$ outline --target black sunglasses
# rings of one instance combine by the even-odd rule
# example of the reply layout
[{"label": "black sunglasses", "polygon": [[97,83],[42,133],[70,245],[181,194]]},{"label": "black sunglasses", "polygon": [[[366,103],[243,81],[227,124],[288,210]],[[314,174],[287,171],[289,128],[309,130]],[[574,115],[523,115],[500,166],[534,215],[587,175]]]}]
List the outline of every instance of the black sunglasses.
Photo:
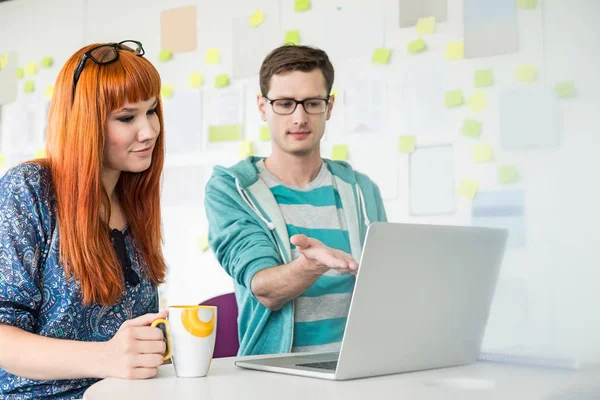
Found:
[{"label": "black sunglasses", "polygon": [[81,73],[85,65],[86,60],[90,59],[99,65],[107,64],[116,61],[119,57],[119,50],[124,50],[132,52],[138,56],[143,56],[145,52],[142,46],[141,42],[133,40],[126,40],[118,43],[105,44],[97,46],[91,49],[83,55],[75,71],[73,85],[73,93],[75,93],[75,89]]},{"label": "black sunglasses", "polygon": [[111,243],[113,247],[121,265],[123,269],[126,282],[132,287],[137,286],[140,282],[140,278],[137,273],[133,270],[130,260],[127,253],[125,241],[125,237],[126,235],[119,230],[115,229],[110,229],[110,235]]}]

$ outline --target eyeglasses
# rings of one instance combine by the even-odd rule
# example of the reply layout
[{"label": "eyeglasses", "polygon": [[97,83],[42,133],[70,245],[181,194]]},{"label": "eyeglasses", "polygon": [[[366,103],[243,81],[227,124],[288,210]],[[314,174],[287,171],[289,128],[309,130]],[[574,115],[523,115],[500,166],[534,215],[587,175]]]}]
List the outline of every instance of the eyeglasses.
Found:
[{"label": "eyeglasses", "polygon": [[118,50],[124,50],[132,52],[138,56],[143,56],[145,52],[140,41],[127,40],[118,43],[104,44],[93,48],[83,55],[75,71],[73,85],[73,94],[74,92],[81,73],[85,65],[86,60],[90,59],[99,65],[107,64],[115,61],[119,58],[119,54]]},{"label": "eyeglasses", "polygon": [[127,251],[125,241],[125,235],[120,231],[116,229],[110,229],[110,235],[111,243],[119,261],[123,269],[126,282],[132,287],[136,287],[140,282],[140,278],[137,273],[133,270]]},{"label": "eyeglasses", "polygon": [[295,112],[298,105],[301,104],[307,114],[321,114],[326,112],[328,103],[330,98],[310,98],[300,101],[293,99],[286,98],[278,99],[270,99],[265,96],[263,96],[271,105],[275,113],[281,115],[289,115]]}]

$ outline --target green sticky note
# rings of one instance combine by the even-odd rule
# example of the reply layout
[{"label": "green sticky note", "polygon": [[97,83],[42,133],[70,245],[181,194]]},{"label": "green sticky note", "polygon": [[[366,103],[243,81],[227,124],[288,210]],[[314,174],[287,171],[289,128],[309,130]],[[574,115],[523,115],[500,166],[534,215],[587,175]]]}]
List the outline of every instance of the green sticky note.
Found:
[{"label": "green sticky note", "polygon": [[209,142],[214,143],[234,141],[242,140],[242,125],[237,124],[233,125],[213,125],[209,127]]},{"label": "green sticky note", "polygon": [[24,69],[22,67],[18,67],[16,73],[17,80],[18,79],[23,79],[24,77]]},{"label": "green sticky note", "polygon": [[215,82],[215,87],[218,88],[227,87],[229,84],[229,78],[228,74],[221,74],[217,76]]},{"label": "green sticky note", "polygon": [[563,81],[565,82],[560,82],[555,85],[554,90],[558,97],[561,98],[565,98],[572,97],[576,96],[576,90],[575,83],[572,81]]},{"label": "green sticky note", "polygon": [[219,63],[220,55],[219,49],[213,48],[207,50],[205,57],[205,63],[208,64],[215,64]]},{"label": "green sticky note", "polygon": [[5,167],[6,157],[4,154],[0,154],[0,169],[3,169]]},{"label": "green sticky note", "polygon": [[416,140],[414,136],[400,136],[399,139],[398,151],[401,153],[413,153],[415,150],[416,144]]},{"label": "green sticky note", "polygon": [[464,59],[464,42],[450,42],[447,47],[446,52],[446,59],[449,60],[460,60]]},{"label": "green sticky note", "polygon": [[288,30],[285,35],[284,44],[289,44],[298,45],[300,42],[300,35],[299,30]]},{"label": "green sticky note", "polygon": [[35,89],[34,81],[26,81],[23,89],[24,93],[32,93],[36,90]]},{"label": "green sticky note", "polygon": [[189,78],[189,84],[190,88],[196,88],[202,86],[204,82],[202,73],[198,72],[194,73],[192,73]]},{"label": "green sticky note", "polygon": [[260,140],[264,141],[268,141],[271,139],[270,135],[270,131],[268,125],[263,125],[265,126],[261,126],[260,131]]},{"label": "green sticky note", "polygon": [[52,98],[54,89],[54,85],[48,85],[46,88],[46,90],[44,96],[49,99],[51,99]]},{"label": "green sticky note", "polygon": [[518,8],[525,9],[533,9],[536,7],[537,1],[538,0],[516,0],[516,4]]},{"label": "green sticky note", "polygon": [[252,26],[256,28],[257,27],[264,22],[264,15],[262,11],[257,9],[254,13],[249,16],[249,19]]},{"label": "green sticky note", "polygon": [[294,11],[297,12],[301,12],[306,11],[310,9],[310,0],[295,0]]},{"label": "green sticky note", "polygon": [[518,181],[518,172],[516,166],[512,165],[504,165],[506,166],[501,166],[497,168],[497,181],[502,184],[511,183]]},{"label": "green sticky note", "polygon": [[9,58],[10,57],[6,54],[0,56],[0,70],[4,69],[8,64]]},{"label": "green sticky note", "polygon": [[34,158],[36,159],[45,158],[46,156],[46,152],[45,148],[37,148],[35,151]]},{"label": "green sticky note", "polygon": [[25,69],[25,76],[29,76],[34,75],[37,73],[37,64],[34,62],[28,63]]},{"label": "green sticky note", "polygon": [[198,241],[199,249],[203,252],[207,251],[209,248],[208,234],[202,234],[198,237]]},{"label": "green sticky note", "polygon": [[460,195],[469,199],[472,200],[475,196],[478,190],[479,186],[478,182],[473,180],[468,180],[464,179],[466,180],[462,180],[457,191],[458,191],[459,195]]},{"label": "green sticky note", "polygon": [[416,26],[416,32],[419,34],[431,34],[435,31],[436,21],[435,17],[428,17],[424,18],[420,18],[417,23]]},{"label": "green sticky note", "polygon": [[424,51],[426,46],[424,40],[421,38],[418,39],[410,42],[409,42],[407,46],[409,54],[415,54]]},{"label": "green sticky note", "polygon": [[159,61],[162,62],[166,62],[172,59],[172,52],[168,50],[164,50],[164,49],[159,51]]},{"label": "green sticky note", "polygon": [[332,160],[341,160],[343,161],[348,160],[348,146],[346,145],[335,145],[333,146],[332,155]]},{"label": "green sticky note", "polygon": [[462,90],[458,89],[458,90],[449,91],[445,93],[445,106],[448,107],[457,107],[463,105],[464,103],[463,93]]},{"label": "green sticky note", "polygon": [[491,146],[489,145],[479,144],[480,145],[475,145],[473,149],[473,161],[481,163],[482,162],[487,162],[492,161],[493,157],[493,151]]},{"label": "green sticky note", "polygon": [[41,67],[48,68],[52,66],[54,61],[52,56],[45,56],[40,63]]},{"label": "green sticky note", "polygon": [[372,58],[371,62],[375,64],[388,64],[391,54],[391,49],[387,48],[376,48],[372,56]]},{"label": "green sticky note", "polygon": [[518,65],[515,74],[515,80],[521,82],[533,82],[536,80],[537,70],[534,65],[529,65],[521,64],[523,65]]},{"label": "green sticky note", "polygon": [[473,112],[478,113],[484,110],[487,106],[488,105],[488,101],[486,97],[484,92],[480,90],[477,90],[467,101],[469,106]]},{"label": "green sticky note", "polygon": [[252,142],[246,140],[241,143],[239,147],[239,155],[241,159],[244,159],[252,155],[253,155],[253,146]]},{"label": "green sticky note", "polygon": [[173,96],[174,88],[170,85],[163,85],[162,84],[160,93],[162,98],[167,99]]},{"label": "green sticky note", "polygon": [[464,121],[461,131],[463,134],[465,136],[473,138],[479,138],[481,134],[482,128],[482,123],[478,121],[470,119],[468,119]]},{"label": "green sticky note", "polygon": [[474,86],[477,88],[493,86],[493,74],[491,69],[487,69],[483,70],[476,70],[474,74]]}]

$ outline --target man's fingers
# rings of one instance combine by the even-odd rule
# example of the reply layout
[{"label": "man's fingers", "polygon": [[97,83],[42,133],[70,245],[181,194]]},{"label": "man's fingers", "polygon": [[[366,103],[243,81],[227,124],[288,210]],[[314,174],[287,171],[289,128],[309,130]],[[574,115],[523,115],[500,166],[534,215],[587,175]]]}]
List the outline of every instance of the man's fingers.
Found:
[{"label": "man's fingers", "polygon": [[306,235],[302,234],[296,234],[291,237],[290,240],[291,243],[300,249],[303,249],[309,247],[310,243],[309,244],[309,239]]}]

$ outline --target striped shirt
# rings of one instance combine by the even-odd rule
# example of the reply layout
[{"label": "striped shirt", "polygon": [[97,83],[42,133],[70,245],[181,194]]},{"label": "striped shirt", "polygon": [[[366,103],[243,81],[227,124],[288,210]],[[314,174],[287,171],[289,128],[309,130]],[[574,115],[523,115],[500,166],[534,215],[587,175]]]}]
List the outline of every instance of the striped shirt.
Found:
[{"label": "striped shirt", "polygon": [[[296,234],[303,234],[320,241],[327,246],[351,254],[350,241],[339,194],[334,184],[333,177],[324,162],[315,180],[306,185],[298,186],[285,184],[267,170],[263,160],[256,163],[259,173],[259,177],[270,189],[281,210],[290,237]],[[292,352],[316,351],[339,351],[343,335],[355,280],[354,275],[340,273],[331,269],[322,276],[300,296],[294,300],[294,334]],[[292,259],[296,259],[301,254],[292,244]]]}]

